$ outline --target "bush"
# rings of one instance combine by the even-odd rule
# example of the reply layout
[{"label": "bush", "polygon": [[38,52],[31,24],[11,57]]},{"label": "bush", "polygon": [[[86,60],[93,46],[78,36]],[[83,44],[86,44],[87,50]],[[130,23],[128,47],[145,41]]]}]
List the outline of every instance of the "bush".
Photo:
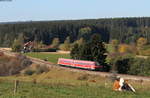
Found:
[{"label": "bush", "polygon": [[16,56],[16,57],[1,56],[0,59],[0,76],[5,76],[19,74],[21,70],[25,69],[26,68],[32,64],[33,63],[29,60],[31,59],[26,58],[26,57],[19,54],[17,55]]},{"label": "bush", "polygon": [[[125,74],[127,74],[129,70],[130,66],[130,64],[133,59],[132,55],[129,55],[125,54],[127,55],[122,54],[124,55],[119,54],[119,56],[117,55],[118,56],[114,55],[111,55],[109,62],[111,66],[112,64],[111,69],[111,71],[114,72]],[[111,58],[112,57],[114,58]]]},{"label": "bush", "polygon": [[118,57],[114,59],[112,59],[114,60],[110,62],[115,65],[115,68],[112,70],[115,71],[122,74],[129,74],[136,75],[149,76],[150,74],[150,58],[146,59],[142,58],[137,58],[122,56],[123,57]]},{"label": "bush", "polygon": [[26,70],[25,70],[23,74],[28,75],[32,75],[36,72],[34,70],[28,69]]},{"label": "bush", "polygon": [[39,74],[43,73],[44,72],[48,72],[49,70],[49,68],[47,66],[43,65],[35,65],[37,66],[33,66],[29,67],[26,69],[22,71],[22,74],[26,75]]},{"label": "bush", "polygon": [[20,52],[22,48],[22,43],[18,40],[14,40],[14,43],[12,44],[12,48],[11,46],[13,52]]},{"label": "bush", "polygon": [[146,59],[141,58],[138,58],[134,59],[134,60],[131,67],[130,66],[129,74],[135,75],[139,75],[148,76],[150,75],[150,65],[149,67],[150,63],[150,58]]},{"label": "bush", "polygon": [[25,56],[21,54],[16,54],[16,58],[19,62],[20,60],[20,66],[23,68],[27,67],[32,64],[32,61],[28,58]]},{"label": "bush", "polygon": [[71,44],[60,44],[59,49],[65,51],[70,51],[71,49]]},{"label": "bush", "polygon": [[127,74],[130,68],[130,63],[133,58],[121,58],[117,60],[116,65],[118,73],[125,74]]},{"label": "bush", "polygon": [[49,68],[47,66],[43,65],[44,66],[40,66],[36,69],[35,73],[38,74],[40,74],[44,72],[48,72],[49,70]]}]

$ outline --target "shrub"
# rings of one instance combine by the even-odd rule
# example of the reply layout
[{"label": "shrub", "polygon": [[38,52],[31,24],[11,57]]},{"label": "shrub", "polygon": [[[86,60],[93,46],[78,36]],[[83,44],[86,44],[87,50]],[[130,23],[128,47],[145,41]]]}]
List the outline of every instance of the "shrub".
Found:
[{"label": "shrub", "polygon": [[134,44],[130,45],[126,44],[120,44],[119,47],[119,51],[120,53],[124,53],[137,54],[138,51],[135,45]]},{"label": "shrub", "polygon": [[16,61],[17,59],[20,63],[20,66],[23,68],[27,67],[32,64],[32,61],[28,58],[25,56],[21,54],[16,54]]},{"label": "shrub", "polygon": [[119,55],[111,55],[109,62],[112,66],[111,67],[111,71],[114,72],[125,74],[127,74],[130,67],[130,62],[132,61],[133,57],[129,55],[121,54],[117,54]]},{"label": "shrub", "polygon": [[12,51],[15,52],[20,52],[22,48],[22,43],[18,40],[14,40],[14,43],[12,45]]},{"label": "shrub", "polygon": [[115,65],[115,68],[112,70],[122,74],[129,74],[136,75],[149,76],[150,74],[150,58],[146,59],[142,58],[135,58],[128,56],[129,57],[123,56],[122,57],[118,57],[112,60],[111,63]]},{"label": "shrub", "polygon": [[20,71],[31,65],[33,63],[27,58],[25,58],[27,57],[20,54],[17,54],[16,57],[12,57],[4,56],[0,57],[0,76],[5,76],[12,75],[20,73]]},{"label": "shrub", "polygon": [[119,60],[117,60],[116,64],[118,73],[127,74],[130,68],[130,62],[131,58],[122,58]]},{"label": "shrub", "polygon": [[59,45],[60,41],[59,42],[59,38],[54,38],[51,45],[52,47],[57,49]]},{"label": "shrub", "polygon": [[137,75],[141,75],[146,76],[150,75],[150,65],[149,67],[150,63],[150,58],[146,59],[141,58],[138,58],[134,59],[134,60],[131,67],[130,66],[129,74]]},{"label": "shrub", "polygon": [[70,51],[71,49],[71,44],[60,44],[59,49],[65,51]]},{"label": "shrub", "polygon": [[28,69],[26,70],[25,70],[23,74],[26,75],[32,75],[36,72],[34,70]]},{"label": "shrub", "polygon": [[36,69],[35,73],[38,74],[40,74],[44,72],[48,72],[49,70],[49,68],[47,66],[43,65],[44,66],[40,66]]}]

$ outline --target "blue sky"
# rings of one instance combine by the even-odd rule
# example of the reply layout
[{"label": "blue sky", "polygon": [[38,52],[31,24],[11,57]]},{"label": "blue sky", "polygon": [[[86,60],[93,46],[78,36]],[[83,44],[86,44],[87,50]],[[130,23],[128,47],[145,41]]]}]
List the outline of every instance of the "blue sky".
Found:
[{"label": "blue sky", "polygon": [[52,20],[61,20],[80,19],[91,19],[117,17],[146,17],[150,16],[150,0],[12,0],[12,2],[6,2],[8,1],[2,2],[0,2],[0,22],[19,21],[29,21]]}]

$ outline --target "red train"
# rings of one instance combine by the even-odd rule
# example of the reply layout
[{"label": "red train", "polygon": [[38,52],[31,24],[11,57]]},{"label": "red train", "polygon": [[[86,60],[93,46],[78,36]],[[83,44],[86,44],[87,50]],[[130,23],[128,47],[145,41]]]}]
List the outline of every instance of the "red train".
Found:
[{"label": "red train", "polygon": [[92,70],[98,70],[102,69],[102,66],[98,65],[96,62],[90,61],[77,60],[69,59],[59,58],[58,61],[59,66],[60,65],[72,67],[79,68],[87,69]]}]

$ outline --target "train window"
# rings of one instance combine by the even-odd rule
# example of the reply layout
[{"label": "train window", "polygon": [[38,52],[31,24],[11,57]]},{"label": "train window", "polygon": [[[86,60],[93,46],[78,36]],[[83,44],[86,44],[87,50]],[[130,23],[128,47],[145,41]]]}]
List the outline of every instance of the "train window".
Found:
[{"label": "train window", "polygon": [[95,62],[95,64],[99,66],[101,64],[99,62]]},{"label": "train window", "polygon": [[72,63],[72,61],[68,61],[62,60],[62,62],[68,63]]},{"label": "train window", "polygon": [[73,62],[76,64],[87,65],[94,65],[90,63],[89,63],[77,62]]}]

